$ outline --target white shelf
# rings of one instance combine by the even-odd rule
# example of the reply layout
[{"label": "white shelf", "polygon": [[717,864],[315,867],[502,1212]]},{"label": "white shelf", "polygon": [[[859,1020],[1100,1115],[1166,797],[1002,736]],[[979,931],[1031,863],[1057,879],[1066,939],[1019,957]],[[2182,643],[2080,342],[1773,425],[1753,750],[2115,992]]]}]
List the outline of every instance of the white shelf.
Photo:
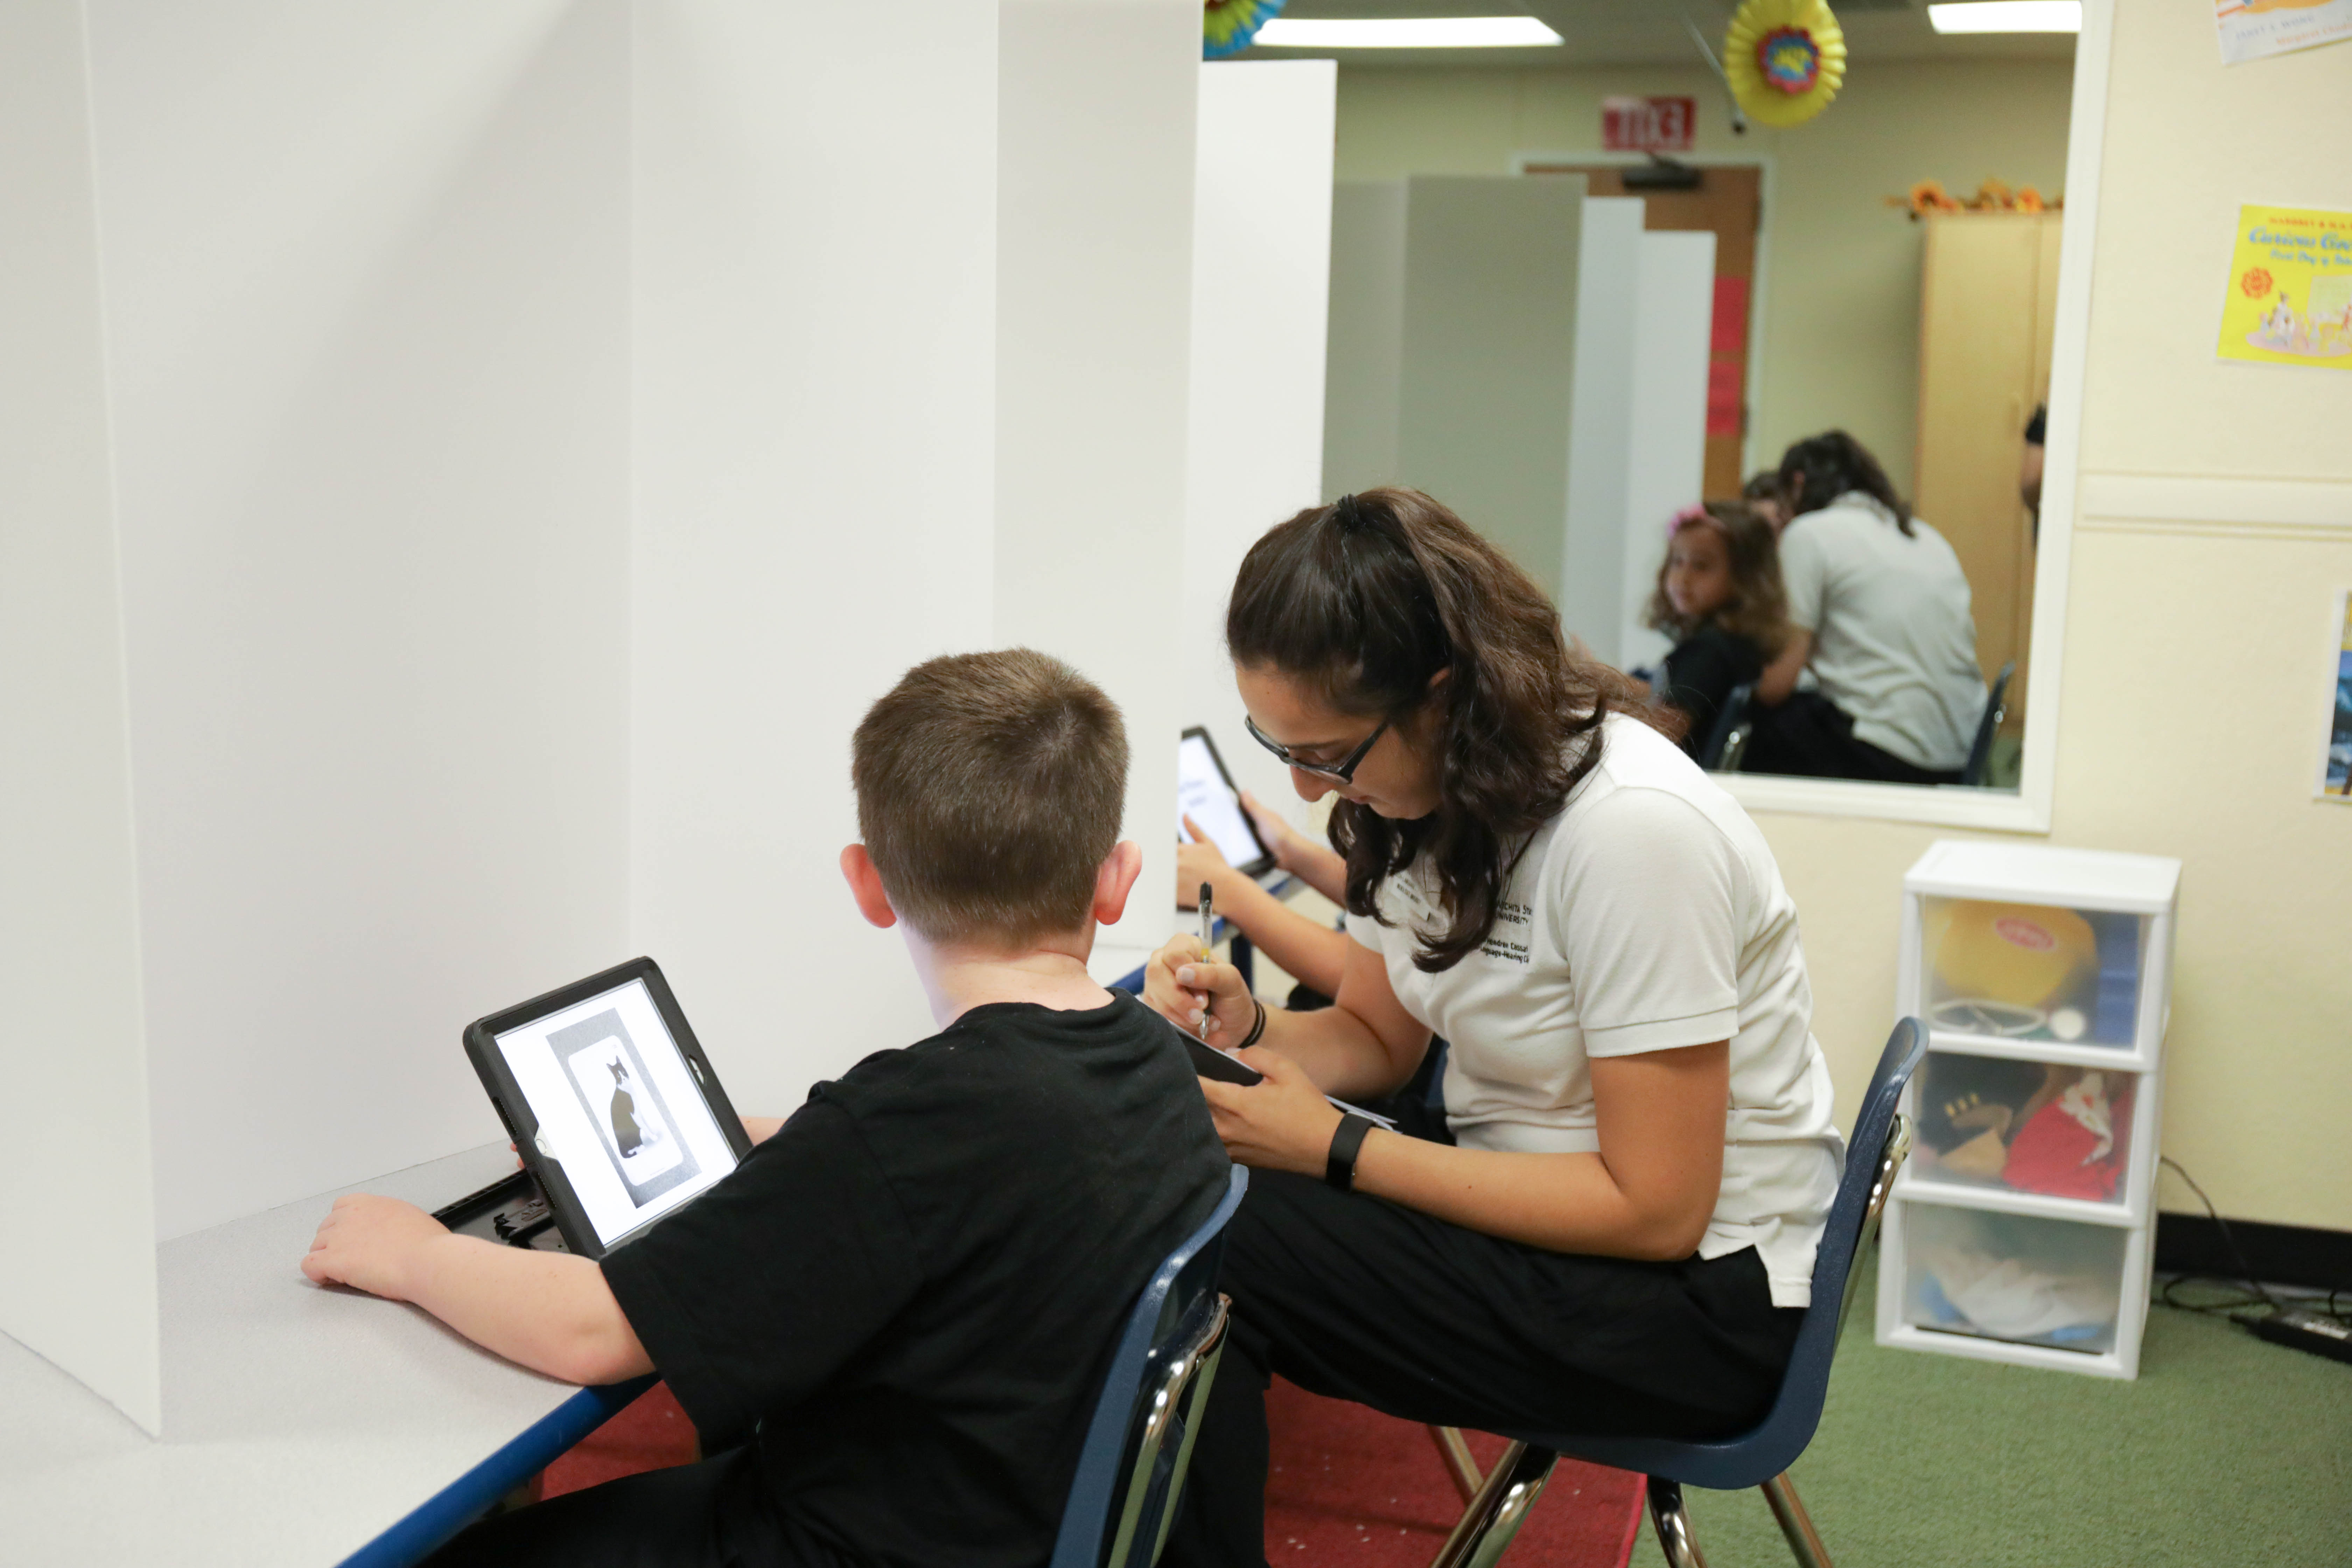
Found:
[{"label": "white shelf", "polygon": [[2125,1228],[2139,1226],[2146,1217],[2137,1205],[2130,1203],[2067,1198],[2001,1186],[1952,1182],[1927,1175],[1906,1164],[1893,1191],[1895,1198],[1939,1205]]},{"label": "white shelf", "polygon": [[2039,1367],[2124,1380],[2136,1376],[2117,1352],[2091,1352],[1984,1338],[1970,1334],[1901,1324],[1880,1332],[1878,1341],[1881,1344],[1980,1360]]},{"label": "white shelf", "polygon": [[2136,1047],[2098,1045],[2017,1037],[1983,1036],[1929,1028],[1927,1047],[1934,1052],[2019,1059],[2135,1074],[2147,1072],[2156,1065],[2151,1056]]},{"label": "white shelf", "polygon": [[2005,842],[1946,840],[1936,843],[1906,874],[1905,887],[1909,893],[1998,901],[2008,901],[2149,914],[2168,913],[2176,900],[2180,861],[2166,858]]}]

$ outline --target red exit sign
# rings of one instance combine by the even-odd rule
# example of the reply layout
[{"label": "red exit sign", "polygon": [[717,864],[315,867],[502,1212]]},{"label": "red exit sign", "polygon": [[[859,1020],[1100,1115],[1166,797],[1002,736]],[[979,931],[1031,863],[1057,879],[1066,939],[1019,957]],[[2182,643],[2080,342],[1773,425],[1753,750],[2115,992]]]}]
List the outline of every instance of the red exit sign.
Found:
[{"label": "red exit sign", "polygon": [[1691,149],[1695,121],[1695,99],[1688,97],[1609,97],[1601,100],[1603,151],[1621,152],[1686,152]]}]

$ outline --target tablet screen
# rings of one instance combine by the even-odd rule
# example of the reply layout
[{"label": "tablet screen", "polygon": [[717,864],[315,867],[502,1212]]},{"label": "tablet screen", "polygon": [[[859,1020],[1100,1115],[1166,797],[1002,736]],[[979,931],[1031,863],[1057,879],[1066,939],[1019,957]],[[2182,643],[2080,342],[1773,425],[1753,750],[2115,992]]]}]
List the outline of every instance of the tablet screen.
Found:
[{"label": "tablet screen", "polygon": [[536,1120],[545,1151],[559,1163],[597,1237],[607,1247],[705,1190],[730,1172],[738,1161],[642,979],[631,982],[496,1036],[495,1044]]},{"label": "tablet screen", "polygon": [[1228,784],[1209,742],[1201,733],[1185,734],[1180,744],[1179,796],[1179,836],[1188,841],[1192,836],[1182,830],[1182,817],[1189,815],[1232,866],[1251,866],[1266,858],[1266,853],[1255,837],[1236,795]]}]

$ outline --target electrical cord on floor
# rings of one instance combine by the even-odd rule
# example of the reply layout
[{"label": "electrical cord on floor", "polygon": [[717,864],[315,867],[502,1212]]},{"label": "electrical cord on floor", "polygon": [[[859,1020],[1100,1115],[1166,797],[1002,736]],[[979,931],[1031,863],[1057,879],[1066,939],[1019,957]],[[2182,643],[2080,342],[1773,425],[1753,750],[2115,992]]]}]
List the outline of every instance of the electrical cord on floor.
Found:
[{"label": "electrical cord on floor", "polygon": [[[2176,1160],[2163,1155],[2160,1163],[2170,1168],[2200,1199],[2242,1276],[2238,1279],[2197,1275],[2178,1275],[2165,1280],[2153,1299],[2159,1304],[2185,1311],[2224,1317],[2262,1339],[2341,1361],[2352,1362],[2352,1315],[2336,1305],[2341,1288],[2328,1290],[2323,1299],[2317,1291],[2291,1293],[2286,1299],[2259,1278],[2208,1194]],[[2232,1293],[2218,1300],[2185,1300],[2177,1293],[2184,1287],[2207,1287]]]}]

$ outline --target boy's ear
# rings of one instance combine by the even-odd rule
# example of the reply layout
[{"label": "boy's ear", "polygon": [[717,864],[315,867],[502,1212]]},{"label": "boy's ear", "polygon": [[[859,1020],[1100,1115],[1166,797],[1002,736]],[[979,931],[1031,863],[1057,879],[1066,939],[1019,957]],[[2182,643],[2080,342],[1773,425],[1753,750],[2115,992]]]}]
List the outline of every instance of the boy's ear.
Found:
[{"label": "boy's ear", "polygon": [[862,843],[853,843],[844,847],[839,858],[840,867],[861,914],[873,926],[886,929],[897,924],[898,918],[869,855]]},{"label": "boy's ear", "polygon": [[1122,916],[1130,892],[1142,868],[1142,850],[1132,841],[1120,841],[1098,868],[1092,910],[1093,919],[1100,925],[1115,924]]}]

